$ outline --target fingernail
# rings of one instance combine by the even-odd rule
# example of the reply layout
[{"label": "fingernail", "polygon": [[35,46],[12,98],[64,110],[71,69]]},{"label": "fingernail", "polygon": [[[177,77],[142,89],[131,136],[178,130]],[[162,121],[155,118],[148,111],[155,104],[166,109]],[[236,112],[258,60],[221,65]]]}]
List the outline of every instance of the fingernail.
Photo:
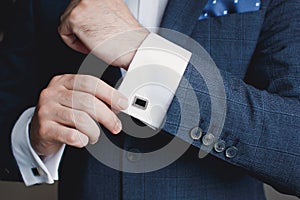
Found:
[{"label": "fingernail", "polygon": [[78,134],[79,139],[82,145],[84,146],[88,145],[89,141],[89,138],[88,137],[81,134]]},{"label": "fingernail", "polygon": [[124,110],[128,108],[129,104],[128,100],[123,98],[119,98],[118,102],[118,106],[122,109]]},{"label": "fingernail", "polygon": [[122,129],[122,124],[120,120],[118,119],[116,122],[114,129],[114,130],[116,134],[120,132]]}]

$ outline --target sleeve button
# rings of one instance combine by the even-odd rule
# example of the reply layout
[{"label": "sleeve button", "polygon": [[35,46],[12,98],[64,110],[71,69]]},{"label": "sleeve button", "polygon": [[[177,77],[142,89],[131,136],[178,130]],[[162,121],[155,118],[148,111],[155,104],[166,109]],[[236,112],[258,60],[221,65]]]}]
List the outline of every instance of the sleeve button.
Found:
[{"label": "sleeve button", "polygon": [[233,158],[237,155],[238,149],[236,147],[232,146],[233,147],[229,147],[228,150],[227,148],[225,154],[227,158]]},{"label": "sleeve button", "polygon": [[224,140],[220,140],[214,144],[214,150],[218,153],[220,153],[224,151],[226,147],[226,142]]},{"label": "sleeve button", "polygon": [[197,127],[195,128],[194,128],[190,131],[190,135],[193,140],[199,140],[202,136],[203,133],[201,128]]},{"label": "sleeve button", "polygon": [[202,139],[202,141],[203,145],[208,146],[209,146],[213,144],[215,140],[215,136],[213,134],[209,133],[207,133]]},{"label": "sleeve button", "polygon": [[131,162],[136,162],[140,160],[142,155],[142,154],[139,149],[131,148],[133,149],[130,149],[127,153],[127,159]]}]

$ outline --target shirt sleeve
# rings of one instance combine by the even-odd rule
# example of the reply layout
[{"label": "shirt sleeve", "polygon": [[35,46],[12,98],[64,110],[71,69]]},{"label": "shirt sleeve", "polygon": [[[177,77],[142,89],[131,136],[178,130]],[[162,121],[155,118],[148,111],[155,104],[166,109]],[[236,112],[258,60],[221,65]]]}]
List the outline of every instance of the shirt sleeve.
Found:
[{"label": "shirt sleeve", "polygon": [[42,183],[46,183],[51,184],[56,180],[58,180],[58,169],[61,158],[64,151],[65,145],[56,153],[52,155],[46,157],[42,160],[33,149],[30,142],[29,137],[29,125],[35,109],[36,108],[32,107],[25,111],[20,117],[17,121],[13,128],[11,140],[13,153],[16,160],[24,182],[26,186]]},{"label": "shirt sleeve", "polygon": [[123,112],[140,120],[152,128],[155,129],[161,126],[181,80],[192,55],[189,51],[173,43],[154,33],[150,33],[138,49],[118,90],[128,98],[131,105],[125,110]]}]

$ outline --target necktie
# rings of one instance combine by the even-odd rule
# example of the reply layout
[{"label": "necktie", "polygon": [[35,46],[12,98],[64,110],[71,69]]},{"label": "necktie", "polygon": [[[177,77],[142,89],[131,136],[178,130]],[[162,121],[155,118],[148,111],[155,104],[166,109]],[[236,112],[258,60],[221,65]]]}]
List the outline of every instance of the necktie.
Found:
[{"label": "necktie", "polygon": [[261,0],[208,0],[208,2],[199,18],[199,20],[200,20],[212,17],[222,16],[234,13],[240,13],[247,12],[256,11],[260,10]]}]

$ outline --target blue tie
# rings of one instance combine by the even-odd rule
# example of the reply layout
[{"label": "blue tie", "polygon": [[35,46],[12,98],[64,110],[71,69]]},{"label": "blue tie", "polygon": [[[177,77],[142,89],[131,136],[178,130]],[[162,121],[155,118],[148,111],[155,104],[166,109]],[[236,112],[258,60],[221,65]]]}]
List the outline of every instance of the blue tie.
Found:
[{"label": "blue tie", "polygon": [[258,11],[260,8],[261,4],[261,0],[208,0],[208,2],[199,18],[199,20],[200,20],[212,17],[222,16],[234,13],[241,13],[245,12]]}]

